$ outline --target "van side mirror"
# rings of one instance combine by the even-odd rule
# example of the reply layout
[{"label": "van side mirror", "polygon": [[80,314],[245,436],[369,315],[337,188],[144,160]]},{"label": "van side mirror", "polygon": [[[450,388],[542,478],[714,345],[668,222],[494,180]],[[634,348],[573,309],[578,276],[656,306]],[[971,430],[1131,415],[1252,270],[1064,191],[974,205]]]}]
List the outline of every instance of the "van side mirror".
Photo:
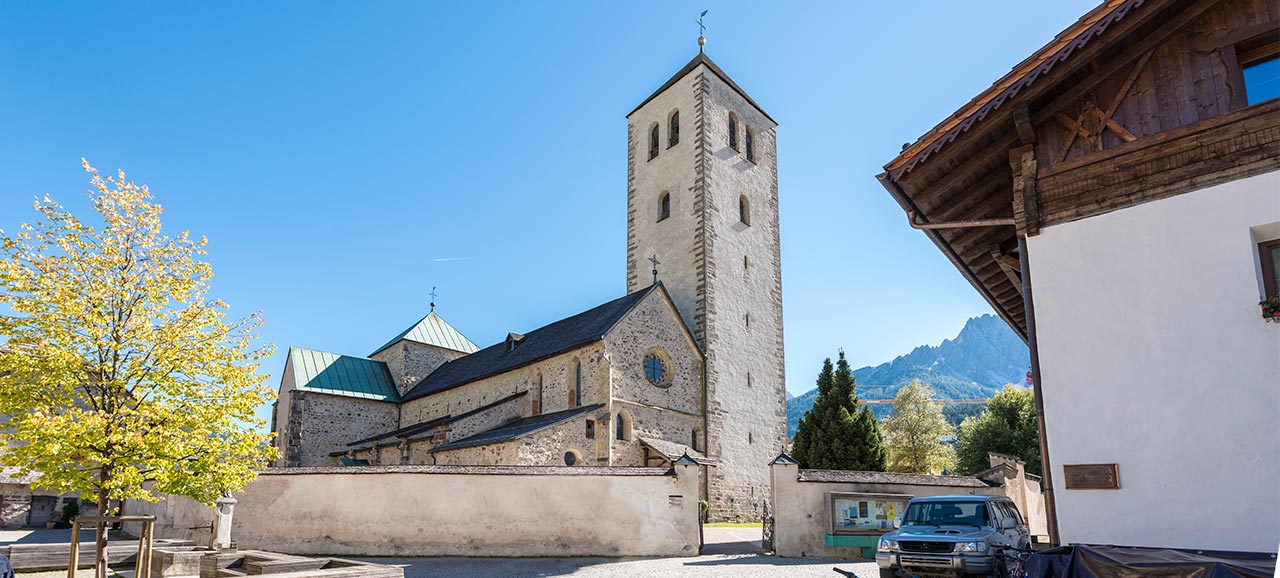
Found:
[{"label": "van side mirror", "polygon": [[896,530],[897,529],[901,527],[902,518],[894,518],[893,521],[893,526]]},{"label": "van side mirror", "polygon": [[1000,523],[1000,529],[1004,530],[1016,528],[1017,524],[1015,519],[1009,518],[1003,518]]}]

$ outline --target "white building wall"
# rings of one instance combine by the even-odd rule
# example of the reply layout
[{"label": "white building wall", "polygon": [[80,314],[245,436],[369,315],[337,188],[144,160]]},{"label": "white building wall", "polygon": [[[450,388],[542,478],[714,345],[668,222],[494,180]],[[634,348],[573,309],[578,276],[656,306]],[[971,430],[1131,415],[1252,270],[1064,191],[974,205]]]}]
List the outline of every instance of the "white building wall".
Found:
[{"label": "white building wall", "polygon": [[[1280,537],[1280,324],[1262,322],[1259,307],[1256,229],[1280,221],[1280,172],[1273,172],[1046,229],[1028,240],[1048,437],[1061,538],[1064,543],[1100,543],[1276,552]],[[1120,491],[1063,489],[1063,464],[1118,463]]]}]

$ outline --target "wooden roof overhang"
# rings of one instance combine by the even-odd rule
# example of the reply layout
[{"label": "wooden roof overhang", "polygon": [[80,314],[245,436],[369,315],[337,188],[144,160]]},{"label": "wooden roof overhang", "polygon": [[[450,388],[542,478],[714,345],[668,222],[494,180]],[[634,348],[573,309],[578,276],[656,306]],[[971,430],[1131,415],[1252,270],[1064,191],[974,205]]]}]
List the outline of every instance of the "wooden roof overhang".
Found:
[{"label": "wooden roof overhang", "polygon": [[1108,78],[1126,75],[1139,59],[1221,0],[1109,0],[1086,15],[990,87],[895,157],[877,177],[916,225],[996,220],[1017,225],[982,226],[930,229],[923,231],[1025,341],[1027,328],[1020,277],[1018,238],[1029,232],[1015,213],[1015,166],[1020,162],[1019,151],[1034,150],[1036,127],[1053,120]]}]

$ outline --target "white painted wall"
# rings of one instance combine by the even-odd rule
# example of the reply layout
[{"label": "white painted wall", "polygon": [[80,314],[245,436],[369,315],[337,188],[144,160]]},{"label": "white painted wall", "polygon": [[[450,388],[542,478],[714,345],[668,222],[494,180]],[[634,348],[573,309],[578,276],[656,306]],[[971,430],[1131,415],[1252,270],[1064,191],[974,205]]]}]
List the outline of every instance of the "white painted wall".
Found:
[{"label": "white painted wall", "polygon": [[[1255,228],[1280,221],[1280,172],[1273,172],[1046,229],[1028,241],[1035,303],[1048,438],[1061,538],[1065,542],[1222,549],[1276,552],[1280,539],[1280,324],[1264,323],[1260,316]],[[1063,490],[1063,464],[1118,463],[1120,491]]]}]

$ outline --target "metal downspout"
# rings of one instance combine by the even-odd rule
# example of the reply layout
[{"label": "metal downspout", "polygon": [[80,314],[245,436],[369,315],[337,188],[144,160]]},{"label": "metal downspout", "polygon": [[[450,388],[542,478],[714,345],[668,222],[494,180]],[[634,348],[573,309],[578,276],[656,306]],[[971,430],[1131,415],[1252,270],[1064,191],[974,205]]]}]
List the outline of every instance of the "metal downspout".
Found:
[{"label": "metal downspout", "polygon": [[1038,351],[1038,344],[1035,320],[1030,268],[1026,237],[1018,236],[1018,246],[1023,292],[1024,306],[1027,328],[1027,342],[1030,354],[1033,392],[1035,404],[1037,425],[1042,467],[1042,490],[1045,503],[1047,522],[1050,542],[1055,546],[1060,545],[1056,509],[1051,462],[1049,454]]}]

